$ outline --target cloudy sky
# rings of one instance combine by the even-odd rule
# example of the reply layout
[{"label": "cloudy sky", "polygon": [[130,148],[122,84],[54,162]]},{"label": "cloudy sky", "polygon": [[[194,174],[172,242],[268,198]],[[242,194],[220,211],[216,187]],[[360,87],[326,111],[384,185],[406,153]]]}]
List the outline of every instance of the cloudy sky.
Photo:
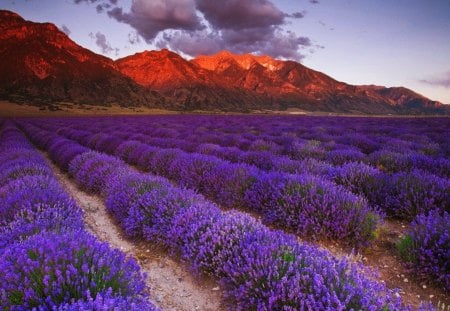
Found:
[{"label": "cloudy sky", "polygon": [[165,47],[189,57],[201,54],[211,54],[224,49],[239,53],[267,54],[277,58],[294,59],[313,69],[321,71],[339,80],[353,84],[373,84],[389,86],[406,86],[428,97],[450,104],[450,0],[238,0],[0,0],[0,8],[12,10],[32,21],[54,23],[80,45],[115,59],[147,49],[159,49]]}]

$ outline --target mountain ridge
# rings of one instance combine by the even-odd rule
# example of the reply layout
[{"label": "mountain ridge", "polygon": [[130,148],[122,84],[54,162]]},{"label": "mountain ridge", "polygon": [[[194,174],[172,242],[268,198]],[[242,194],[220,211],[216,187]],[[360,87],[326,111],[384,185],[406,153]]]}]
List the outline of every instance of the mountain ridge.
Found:
[{"label": "mountain ridge", "polygon": [[87,103],[102,105],[143,106],[173,110],[190,111],[195,110],[240,112],[285,110],[291,108],[313,111],[372,114],[449,114],[450,109],[441,103],[434,101],[403,87],[393,88],[365,85],[357,86],[338,81],[323,73],[309,68],[295,61],[274,59],[266,55],[234,54],[228,51],[222,51],[214,55],[200,55],[188,61],[176,53],[165,49],[158,51],[145,51],[114,60],[79,46],[53,24],[28,22],[14,12],[0,10],[0,98],[17,102],[28,102],[40,105],[62,102]]},{"label": "mountain ridge", "polygon": [[59,102],[70,102],[86,104],[94,103],[102,105],[109,105],[113,103],[132,106],[149,105],[162,105],[163,97],[142,88],[132,80],[122,74],[113,60],[93,52],[78,45],[52,23],[37,23],[26,21],[18,15],[9,11],[0,11],[0,98],[16,102],[24,102],[39,105],[46,105]]}]

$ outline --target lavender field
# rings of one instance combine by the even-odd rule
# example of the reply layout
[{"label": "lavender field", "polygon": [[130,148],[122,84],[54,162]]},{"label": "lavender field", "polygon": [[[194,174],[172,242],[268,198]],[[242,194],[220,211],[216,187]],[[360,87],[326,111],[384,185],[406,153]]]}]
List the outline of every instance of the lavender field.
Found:
[{"label": "lavender field", "polygon": [[99,238],[86,225],[85,206],[80,206],[60,180],[61,173],[82,192],[97,197],[118,228],[132,243],[161,247],[164,255],[186,266],[194,278],[206,277],[219,285],[221,310],[447,310],[450,295],[450,118],[372,118],[342,117],[162,115],[156,116],[0,119],[0,310],[150,310],[169,309],[151,290],[159,285],[148,281],[139,260]]}]

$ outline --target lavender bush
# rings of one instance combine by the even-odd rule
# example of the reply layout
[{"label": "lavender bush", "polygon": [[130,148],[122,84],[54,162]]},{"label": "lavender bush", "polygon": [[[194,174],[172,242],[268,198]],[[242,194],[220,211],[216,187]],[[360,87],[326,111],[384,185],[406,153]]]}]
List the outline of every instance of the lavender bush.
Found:
[{"label": "lavender bush", "polygon": [[305,244],[300,246],[292,236],[285,235],[262,228],[243,235],[237,246],[223,268],[228,277],[222,279],[222,284],[232,289],[225,294],[235,304],[233,308],[237,310],[403,310],[399,300],[394,298],[391,292],[386,293],[388,298],[382,299],[376,298],[380,292],[386,291],[383,285],[374,282],[367,276],[370,272],[361,273],[360,267],[351,264],[345,260],[337,260],[333,258],[326,252]]},{"label": "lavender bush", "polygon": [[403,172],[394,174],[386,181],[385,191],[379,194],[385,198],[379,206],[383,206],[385,210],[388,214],[407,219],[412,219],[417,215],[427,212],[433,209],[438,209],[442,211],[450,211],[450,180],[441,178],[427,173],[420,170],[415,170],[408,173]]},{"label": "lavender bush", "polygon": [[95,238],[85,232],[68,232],[63,234],[45,233],[31,237],[23,243],[14,244],[4,250],[0,257],[0,270],[4,273],[0,274],[0,287],[1,307],[6,310],[13,309],[54,308],[61,304],[80,299],[89,300],[91,295],[95,297],[98,293],[105,293],[109,290],[116,296],[140,297],[143,293],[145,286],[144,280],[135,261],[129,258],[125,258],[124,254],[117,250],[111,250],[107,244],[98,242]]},{"label": "lavender bush", "polygon": [[253,208],[261,210],[264,216],[269,222],[282,223],[293,230],[299,235],[317,238],[329,238],[346,240],[358,246],[363,246],[374,238],[373,234],[378,222],[378,215],[370,209],[364,199],[354,195],[342,188],[316,177],[308,175],[297,175],[287,176],[277,173],[261,175],[251,191],[247,192],[247,200]]},{"label": "lavender bush", "polygon": [[0,225],[7,225],[15,216],[18,212],[27,213],[33,213],[34,210],[39,209],[41,205],[54,206],[64,206],[64,209],[70,210],[76,208],[75,204],[65,192],[56,180],[49,176],[32,176],[26,176],[20,179],[13,180],[5,186],[0,189]]},{"label": "lavender bush", "polygon": [[16,211],[14,217],[6,225],[0,226],[0,249],[4,248],[13,243],[21,242],[32,236],[42,232],[49,232],[62,233],[66,231],[82,230],[84,227],[81,210],[71,205],[64,204],[62,201],[51,205],[43,203],[37,204],[31,209],[23,209]]},{"label": "lavender bush", "polygon": [[410,267],[434,282],[441,283],[448,292],[450,290],[450,215],[447,211],[433,210],[426,214],[421,214],[416,217],[412,223],[410,232],[398,243],[397,247],[402,258],[407,262]]},{"label": "lavender bush", "polygon": [[[123,175],[117,176],[111,179],[110,188],[105,200],[106,207],[116,218],[120,222],[122,222],[128,218],[130,209],[139,198],[151,190],[163,188],[170,186],[167,180],[157,177],[151,176],[147,176],[137,173],[129,173]],[[130,226],[127,230],[131,233],[135,230]]]},{"label": "lavender bush", "polygon": [[156,311],[160,310],[144,299],[136,297],[125,297],[114,295],[110,289],[103,293],[97,293],[96,297],[91,297],[90,291],[86,293],[86,299],[82,299],[68,303],[61,304],[56,308],[53,309],[56,311],[103,311],[107,310],[122,311]]},{"label": "lavender bush", "polygon": [[3,165],[2,170],[0,173],[0,187],[14,180],[19,179],[24,176],[37,175],[48,175],[46,176],[52,175],[51,169],[47,165],[39,163],[28,162],[22,163],[12,162],[12,165]]}]

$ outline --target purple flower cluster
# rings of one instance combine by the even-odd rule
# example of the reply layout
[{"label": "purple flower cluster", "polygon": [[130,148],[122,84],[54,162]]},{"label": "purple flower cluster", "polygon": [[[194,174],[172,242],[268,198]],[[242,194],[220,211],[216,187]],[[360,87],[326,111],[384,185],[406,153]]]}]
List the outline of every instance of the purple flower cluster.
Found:
[{"label": "purple flower cluster", "polygon": [[333,172],[332,175],[333,180],[338,184],[343,186],[350,190],[354,193],[362,195],[369,199],[372,199],[371,192],[372,191],[371,187],[381,178],[382,174],[379,170],[375,168],[360,162],[351,162],[343,165]]},{"label": "purple flower cluster", "polygon": [[73,158],[82,153],[89,151],[89,149],[78,144],[70,140],[63,138],[59,135],[54,132],[44,131],[29,123],[21,123],[19,124],[27,134],[31,141],[41,148],[46,149],[51,159],[64,170],[67,171],[69,164]]},{"label": "purple flower cluster", "polygon": [[398,243],[398,248],[401,256],[411,267],[431,280],[438,283],[442,284],[449,293],[450,291],[450,213],[445,211],[433,210],[426,214],[421,214],[416,217],[413,222],[409,233]]},{"label": "purple flower cluster", "polygon": [[[0,186],[0,310],[129,310],[157,310],[147,300],[144,279],[135,261],[117,250],[112,250],[107,244],[98,242],[95,238],[84,231],[81,209],[75,203],[67,194],[55,178],[45,159],[38,153],[21,132],[9,122],[0,131],[0,156],[3,182]],[[51,144],[55,136],[47,137],[47,143]],[[59,144],[59,148],[66,148],[67,144]]]},{"label": "purple flower cluster", "polygon": [[44,233],[32,236],[23,243],[16,243],[5,249],[0,257],[0,270],[2,274],[0,278],[1,307],[7,309],[11,306],[19,306],[24,309],[45,308],[51,309],[63,303],[81,299],[89,301],[89,294],[94,296],[110,291],[120,297],[130,297],[144,292],[145,286],[143,278],[135,261],[125,258],[124,254],[117,250],[113,250],[105,243],[100,243],[93,236],[81,231],[74,231],[60,234],[50,233]]},{"label": "purple flower cluster", "polygon": [[97,193],[107,193],[108,189],[108,183],[111,179],[113,175],[117,175],[116,169],[123,166],[123,162],[117,158],[94,152],[86,152],[77,156],[70,162],[68,171],[81,186],[87,191]]},{"label": "purple flower cluster", "polygon": [[[223,279],[224,284],[234,289],[229,294],[230,298],[237,301],[236,310],[403,310],[398,301],[390,296],[386,299],[380,300],[372,293],[386,290],[380,283],[373,283],[368,276],[361,278],[355,275],[363,275],[360,267],[350,264],[345,260],[338,260],[331,258],[327,252],[319,250],[308,245],[298,244],[292,237],[265,230],[256,230],[248,234],[244,234],[240,240],[238,247],[234,248],[229,260],[224,266],[224,272],[231,276]],[[364,274],[371,274],[366,270]]]},{"label": "purple flower cluster", "polygon": [[156,311],[157,309],[141,298],[127,297],[118,296],[113,294],[111,288],[105,293],[99,293],[93,298],[90,293],[91,292],[86,292],[86,298],[75,301],[69,303],[61,304],[53,310],[58,311],[103,311],[107,310],[122,311]]},{"label": "purple flower cluster", "polygon": [[0,224],[5,225],[12,221],[17,213],[33,213],[35,209],[40,209],[41,205],[52,206],[58,206],[70,213],[73,210],[77,209],[74,202],[68,196],[57,181],[51,176],[41,176],[29,175],[19,179],[13,179],[4,186],[0,188],[0,200],[1,204],[0,213]]},{"label": "purple flower cluster", "polygon": [[417,215],[434,209],[445,210],[450,210],[450,179],[439,177],[422,170],[416,170],[393,173],[386,173],[365,164],[356,162],[345,164],[341,167],[333,172],[333,180],[337,183],[342,185],[353,192],[364,196],[370,204],[380,210],[388,216],[402,219],[411,220]]},{"label": "purple flower cluster", "polygon": [[272,173],[259,176],[258,181],[247,194],[247,200],[255,210],[260,210],[268,221],[276,223],[281,223],[288,228],[292,229],[301,236],[311,236],[317,238],[324,237],[336,239],[353,241],[357,246],[371,240],[379,219],[376,213],[371,210],[363,199],[327,181],[311,175],[294,175],[288,176],[278,173]]},{"label": "purple flower cluster", "polygon": [[365,194],[373,204],[377,205],[387,214],[394,217],[411,220],[417,215],[428,212],[433,209],[438,209],[442,211],[450,210],[450,179],[441,178],[420,170],[415,170],[411,172],[402,172],[391,174],[380,174],[376,179],[371,179],[369,184],[366,184],[367,189]]},{"label": "purple flower cluster", "polygon": [[384,171],[393,173],[400,172],[408,172],[417,169],[423,170],[436,175],[444,177],[450,177],[450,160],[443,158],[437,158],[415,151],[404,152],[402,149],[397,152],[390,150],[383,149],[373,153],[368,156],[369,158],[368,163],[380,168]]},{"label": "purple flower cluster", "polygon": [[335,165],[342,165],[349,162],[361,162],[365,159],[365,154],[360,151],[359,149],[353,148],[347,148],[343,149],[338,149],[327,152],[326,159],[329,162]]},{"label": "purple flower cluster", "polygon": [[50,168],[44,164],[40,163],[27,162],[23,161],[12,161],[9,163],[3,163],[0,168],[1,169],[0,178],[0,186],[3,186],[8,183],[14,180],[21,179],[22,177],[36,175],[42,176],[45,175],[51,175],[52,173]]}]

